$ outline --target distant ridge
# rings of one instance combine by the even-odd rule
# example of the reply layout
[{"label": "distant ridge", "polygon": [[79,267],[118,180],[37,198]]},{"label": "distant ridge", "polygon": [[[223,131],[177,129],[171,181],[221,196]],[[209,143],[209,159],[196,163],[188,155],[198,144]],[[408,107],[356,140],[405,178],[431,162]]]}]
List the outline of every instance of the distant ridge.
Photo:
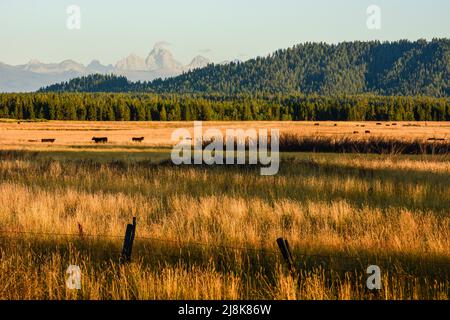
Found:
[{"label": "distant ridge", "polygon": [[[308,94],[315,93],[323,95],[373,93],[384,95],[425,95],[439,97],[450,96],[450,39],[433,39],[432,41],[420,40],[412,42],[405,40],[393,42],[380,42],[376,41],[366,42],[345,42],[337,44],[313,43],[300,44],[288,49],[279,50],[266,57],[260,57],[243,62],[234,62],[223,64],[210,64],[205,67],[185,72],[178,76],[166,79],[157,79],[150,82],[126,82],[121,91],[145,91],[161,93],[220,93],[224,94],[257,93],[303,93]],[[110,84],[116,81],[113,77],[98,77],[92,78],[83,78],[45,87],[41,91],[93,92],[98,91],[110,91]],[[89,81],[95,79],[95,85]]]},{"label": "distant ridge", "polygon": [[172,77],[193,69],[206,66],[209,62],[207,58],[200,56],[194,57],[192,61],[189,65],[184,65],[176,60],[164,44],[157,43],[149,54],[146,59],[132,54],[118,61],[115,65],[103,65],[99,61],[94,59],[86,66],[73,60],[65,60],[59,63],[44,63],[34,59],[30,60],[27,64],[12,66],[0,63],[0,92],[22,92],[35,91],[42,87],[76,78],[94,74],[114,74],[118,76],[125,76],[132,81],[150,81],[159,78],[163,78]]}]

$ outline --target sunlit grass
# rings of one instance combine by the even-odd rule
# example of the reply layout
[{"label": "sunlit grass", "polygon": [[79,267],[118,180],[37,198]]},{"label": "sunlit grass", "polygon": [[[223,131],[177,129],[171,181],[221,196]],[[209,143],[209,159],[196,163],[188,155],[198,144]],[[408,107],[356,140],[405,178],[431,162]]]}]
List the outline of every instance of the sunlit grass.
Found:
[{"label": "sunlit grass", "polygon": [[[308,154],[283,154],[279,174],[273,177],[260,176],[258,168],[231,166],[203,166],[175,167],[166,162],[169,150],[157,149],[145,155],[128,150],[98,151],[74,149],[70,151],[54,150],[50,152],[4,151],[0,154],[0,230],[43,233],[39,235],[24,233],[0,233],[0,298],[7,299],[372,299],[449,299],[448,267],[450,262],[450,163],[445,156],[420,156]],[[117,265],[125,227],[135,215],[138,220],[137,235],[132,264],[125,266]],[[287,274],[274,241],[281,236],[289,239],[299,271],[296,277]],[[370,264],[378,264],[384,269],[382,290],[377,296],[365,290],[365,268]],[[83,271],[83,289],[78,293],[65,288],[65,270],[69,264],[79,264]],[[248,252],[215,246],[228,246],[253,249]],[[83,235],[113,235],[109,238],[83,237]],[[72,234],[77,236],[52,236],[45,233]]]}]

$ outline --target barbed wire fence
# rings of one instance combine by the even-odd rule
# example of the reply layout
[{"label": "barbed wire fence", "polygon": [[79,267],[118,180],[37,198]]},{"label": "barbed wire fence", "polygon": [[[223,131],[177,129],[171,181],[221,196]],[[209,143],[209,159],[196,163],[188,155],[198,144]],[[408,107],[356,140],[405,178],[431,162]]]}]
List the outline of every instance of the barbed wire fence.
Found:
[{"label": "barbed wire fence", "polygon": [[[278,238],[276,241],[279,250],[222,244],[211,244],[198,241],[186,241],[144,236],[136,236],[136,218],[133,218],[133,223],[127,225],[126,229],[125,236],[105,234],[87,234],[82,229],[77,233],[39,232],[33,231],[11,230],[0,229],[0,239],[12,239],[10,238],[23,239],[24,235],[44,237],[60,237],[73,238],[82,241],[89,239],[111,239],[115,241],[123,240],[123,246],[121,251],[107,249],[108,254],[118,256],[120,264],[129,263],[131,260],[133,245],[135,241],[139,241],[145,246],[150,242],[164,244],[170,244],[178,249],[180,253],[176,254],[166,252],[162,253],[157,253],[153,252],[151,256],[160,258],[183,259],[183,254],[190,253],[190,249],[185,248],[219,249],[224,251],[228,250],[247,254],[251,253],[255,255],[266,256],[271,256],[284,262],[291,273],[295,273],[301,271],[302,265],[298,260],[301,259],[305,266],[307,260],[315,260],[316,264],[320,260],[319,265],[325,266],[332,261],[351,261],[355,262],[352,268],[329,267],[334,271],[345,272],[356,272],[355,265],[363,266],[369,262],[369,257],[355,256],[344,254],[322,254],[302,252],[296,249],[293,254],[288,241],[283,238]],[[433,275],[437,277],[448,279],[450,270],[450,262],[442,262],[432,261],[425,264],[443,272],[435,273],[427,271],[427,275]],[[393,258],[374,257],[374,260],[378,263],[388,264],[393,263]],[[395,275],[409,277],[415,276],[413,274],[402,272],[395,272]]]}]

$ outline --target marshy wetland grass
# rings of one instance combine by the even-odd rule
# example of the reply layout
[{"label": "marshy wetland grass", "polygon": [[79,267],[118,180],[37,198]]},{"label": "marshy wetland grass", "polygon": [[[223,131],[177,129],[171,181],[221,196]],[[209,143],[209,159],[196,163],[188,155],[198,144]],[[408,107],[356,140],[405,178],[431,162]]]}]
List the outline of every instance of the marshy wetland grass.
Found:
[{"label": "marshy wetland grass", "polygon": [[[294,153],[282,154],[279,174],[271,177],[260,176],[258,168],[246,166],[173,166],[168,162],[170,149],[159,149],[134,157],[130,150],[54,150],[50,147],[47,151],[3,150],[0,154],[0,299],[448,299],[450,294],[450,163],[447,155],[397,155]],[[132,262],[125,266],[118,263],[126,224],[135,216],[138,222]],[[275,242],[278,237],[289,239],[297,269],[292,275],[287,271]],[[375,294],[366,289],[366,267],[376,264],[382,269],[382,289]],[[79,291],[66,289],[66,270],[69,265],[79,265],[82,272],[82,287]]]}]

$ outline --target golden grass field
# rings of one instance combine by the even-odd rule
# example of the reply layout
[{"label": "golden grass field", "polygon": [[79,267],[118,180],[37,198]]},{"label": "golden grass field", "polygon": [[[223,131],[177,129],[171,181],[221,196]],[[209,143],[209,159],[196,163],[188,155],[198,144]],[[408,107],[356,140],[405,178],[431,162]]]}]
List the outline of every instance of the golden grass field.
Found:
[{"label": "golden grass field", "polygon": [[[283,154],[279,174],[271,177],[261,176],[256,168],[232,166],[173,166],[168,163],[171,130],[180,127],[191,127],[192,123],[25,122],[2,121],[0,128],[0,299],[445,299],[450,298],[450,160],[448,155],[396,155],[295,153]],[[402,139],[435,137],[449,138],[450,123],[399,123],[395,126],[375,123],[311,123],[243,122],[225,123],[205,123],[203,127],[271,127],[306,135],[353,135],[353,131],[371,130],[371,135],[395,136]],[[137,216],[137,232],[132,262],[123,266],[118,263],[126,224]],[[287,271],[275,242],[278,237],[288,238],[298,268],[293,275]],[[380,265],[382,272],[382,289],[375,293],[366,289],[366,267],[373,264]],[[66,268],[73,263],[82,269],[82,289],[78,291],[65,288]],[[112,142],[105,145],[93,145],[91,136],[108,136]],[[28,141],[43,138],[56,138],[54,145]],[[132,136],[145,136],[145,143],[137,145],[130,142]]]},{"label": "golden grass field", "polygon": [[[131,139],[135,137],[145,137],[143,145],[154,146],[166,146],[174,144],[170,137],[175,128],[186,128],[193,134],[193,122],[94,122],[72,121],[22,122],[7,120],[0,121],[0,143],[5,147],[11,146],[15,148],[19,146],[35,147],[36,143],[29,140],[40,140],[44,138],[56,138],[55,145],[87,145],[94,144],[91,140],[93,136],[107,136],[111,145],[125,145],[132,144]],[[253,128],[257,130],[261,128],[274,129],[279,129],[281,133],[292,133],[303,136],[350,136],[354,138],[381,137],[392,137],[404,139],[422,138],[426,139],[431,138],[450,139],[450,122],[378,122],[352,122],[266,122],[262,121],[238,122],[211,122],[203,122],[204,131],[212,127],[222,130],[240,128]],[[370,135],[364,132],[370,130]],[[358,134],[353,133],[358,130]]]}]

